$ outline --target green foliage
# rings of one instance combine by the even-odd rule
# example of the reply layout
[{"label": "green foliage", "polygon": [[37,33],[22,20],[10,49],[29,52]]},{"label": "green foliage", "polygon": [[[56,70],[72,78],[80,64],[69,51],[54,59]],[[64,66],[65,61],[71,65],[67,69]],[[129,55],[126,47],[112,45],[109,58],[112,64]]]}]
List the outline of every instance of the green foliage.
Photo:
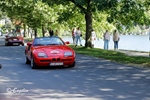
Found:
[{"label": "green foliage", "polygon": [[118,21],[120,25],[122,25],[132,27],[136,24],[143,25],[145,25],[145,23],[147,19],[146,15],[145,14],[145,9],[146,9],[143,2],[145,1],[135,0],[121,0],[119,4],[120,5],[116,5],[118,6],[110,10],[110,16],[108,17],[108,21],[111,22],[118,23]]},{"label": "green foliage", "polygon": [[[140,24],[141,25],[149,25],[150,23],[150,8],[149,4],[150,4],[149,0],[1,0],[0,3],[0,7],[4,13],[5,12],[6,12],[8,17],[10,17],[12,21],[17,20],[18,20],[32,28],[32,29],[44,27],[48,29],[50,28],[62,30],[67,30],[72,31],[70,30],[74,27],[78,27],[79,26],[81,28],[82,32],[88,34],[90,37],[91,28],[93,28],[96,32],[98,37],[101,37],[103,33],[104,33],[106,29],[112,31],[116,28],[121,31],[124,31],[124,29],[129,30],[133,29],[136,25]],[[92,22],[88,23],[90,25],[86,25],[86,17],[84,16],[89,13],[93,14],[92,15]],[[88,18],[90,17],[89,15]],[[88,27],[91,26],[93,27]]]}]

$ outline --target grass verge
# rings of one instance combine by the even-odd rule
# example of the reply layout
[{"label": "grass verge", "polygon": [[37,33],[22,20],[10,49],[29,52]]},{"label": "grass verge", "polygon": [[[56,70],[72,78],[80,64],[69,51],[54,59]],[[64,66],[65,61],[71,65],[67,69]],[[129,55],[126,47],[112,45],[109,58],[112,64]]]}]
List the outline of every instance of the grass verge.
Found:
[{"label": "grass verge", "polygon": [[87,48],[79,46],[75,47],[74,45],[68,45],[73,49],[74,49],[76,53],[82,54],[95,57],[100,58],[106,59],[114,62],[117,62],[125,64],[133,65],[142,67],[146,67],[150,68],[150,59],[149,57],[135,56],[129,56],[124,53],[119,52],[112,50],[105,50],[97,48]]}]

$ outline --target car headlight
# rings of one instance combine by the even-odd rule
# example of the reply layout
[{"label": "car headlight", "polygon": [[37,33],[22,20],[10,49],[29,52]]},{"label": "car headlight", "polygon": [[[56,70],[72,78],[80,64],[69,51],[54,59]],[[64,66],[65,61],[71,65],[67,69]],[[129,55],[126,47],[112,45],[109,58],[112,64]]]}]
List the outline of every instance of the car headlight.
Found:
[{"label": "car headlight", "polygon": [[11,42],[12,40],[13,39],[9,39],[7,40]]},{"label": "car headlight", "polygon": [[65,52],[64,54],[65,58],[67,56],[73,56],[73,53],[71,52]]},{"label": "car headlight", "polygon": [[46,53],[42,52],[39,52],[38,55],[38,57],[42,57],[47,58],[47,57]]}]

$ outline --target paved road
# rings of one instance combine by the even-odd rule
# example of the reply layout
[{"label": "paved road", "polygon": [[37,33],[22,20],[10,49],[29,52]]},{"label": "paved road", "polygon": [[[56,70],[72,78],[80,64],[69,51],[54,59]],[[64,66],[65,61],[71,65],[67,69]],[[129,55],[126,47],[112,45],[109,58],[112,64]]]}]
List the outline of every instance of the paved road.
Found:
[{"label": "paved road", "polygon": [[0,46],[3,45],[5,45],[5,41],[4,43],[5,40],[5,37],[4,36],[0,36]]},{"label": "paved road", "polygon": [[0,45],[0,64],[2,64],[2,69],[0,69],[0,100],[150,100],[150,70],[146,69],[139,68],[133,67],[111,62],[106,60],[95,58],[77,54],[76,59],[77,64],[75,68],[60,68],[54,69],[48,68],[38,69],[32,70],[29,65],[26,65],[24,61],[24,46],[6,46]]}]

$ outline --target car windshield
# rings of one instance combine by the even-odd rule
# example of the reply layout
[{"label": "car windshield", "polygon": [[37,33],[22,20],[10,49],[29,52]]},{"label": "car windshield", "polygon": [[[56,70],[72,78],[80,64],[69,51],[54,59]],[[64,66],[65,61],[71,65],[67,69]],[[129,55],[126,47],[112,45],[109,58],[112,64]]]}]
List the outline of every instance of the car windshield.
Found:
[{"label": "car windshield", "polygon": [[18,36],[22,36],[21,35],[20,33],[16,33],[12,34],[14,33],[9,33],[8,36],[11,37],[16,36],[14,37]]},{"label": "car windshield", "polygon": [[36,38],[34,41],[33,45],[36,46],[41,46],[54,45],[64,45],[64,43],[60,38],[56,37],[48,37],[46,38]]}]

